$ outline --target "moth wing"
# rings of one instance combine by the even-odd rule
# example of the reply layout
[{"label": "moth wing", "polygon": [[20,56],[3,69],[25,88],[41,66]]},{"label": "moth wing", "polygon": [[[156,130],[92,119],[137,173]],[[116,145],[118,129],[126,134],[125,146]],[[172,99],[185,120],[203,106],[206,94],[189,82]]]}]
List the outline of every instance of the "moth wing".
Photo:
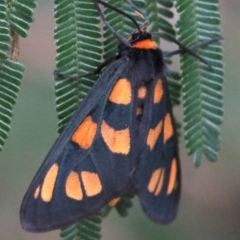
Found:
[{"label": "moth wing", "polygon": [[180,167],[178,153],[177,139],[167,86],[167,80],[163,77],[159,77],[154,82],[154,86],[149,89],[145,105],[141,122],[139,128],[139,149],[140,147],[139,163],[135,175],[134,184],[143,209],[145,212],[153,221],[161,223],[167,223],[173,220],[177,213],[178,205],[180,194]]},{"label": "moth wing", "polygon": [[[131,119],[132,103],[132,91],[130,83],[127,79],[121,78],[128,66],[127,60],[123,63],[121,59],[112,64],[109,69],[104,72],[96,83],[91,91],[71,119],[66,127],[56,141],[34,178],[24,197],[20,212],[21,223],[23,228],[28,231],[41,232],[60,228],[87,217],[97,212],[111,200],[127,192],[130,185],[131,170],[132,168],[130,159],[132,139],[131,124],[133,124]],[[128,96],[120,89],[125,86],[128,91]],[[126,104],[121,104],[121,100]]]}]

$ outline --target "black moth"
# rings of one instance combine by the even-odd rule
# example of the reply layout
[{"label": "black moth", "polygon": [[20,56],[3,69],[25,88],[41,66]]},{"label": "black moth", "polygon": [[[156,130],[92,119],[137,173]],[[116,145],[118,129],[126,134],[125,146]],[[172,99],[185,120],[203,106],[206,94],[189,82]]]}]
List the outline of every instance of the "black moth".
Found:
[{"label": "black moth", "polygon": [[88,95],[79,107],[63,131],[54,144],[34,178],[23,199],[20,215],[22,227],[27,231],[42,232],[64,227],[79,220],[86,218],[99,211],[108,204],[113,205],[126,193],[133,192],[137,195],[146,214],[154,221],[160,223],[168,223],[174,219],[177,212],[180,193],[180,168],[176,132],[172,113],[162,52],[157,47],[149,33],[141,31],[132,35],[131,47],[120,45],[116,60],[103,72]]}]

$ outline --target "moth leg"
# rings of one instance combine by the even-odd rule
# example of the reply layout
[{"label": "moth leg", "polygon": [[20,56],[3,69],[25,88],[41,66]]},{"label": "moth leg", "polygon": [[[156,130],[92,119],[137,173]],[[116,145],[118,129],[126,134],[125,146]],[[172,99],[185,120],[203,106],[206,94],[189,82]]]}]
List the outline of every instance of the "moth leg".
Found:
[{"label": "moth leg", "polygon": [[[221,35],[214,37],[208,40],[205,40],[205,41],[194,44],[188,47],[191,51],[196,49],[201,48],[207,47],[207,46],[212,44],[213,43],[214,43],[223,39]],[[164,55],[167,57],[171,57],[178,54],[185,53],[184,49],[180,49],[173,51],[169,52],[165,52]]]},{"label": "moth leg", "polygon": [[182,53],[187,53],[193,56],[201,62],[202,62],[207,65],[210,69],[212,69],[211,65],[204,59],[193,51],[195,49],[199,47],[203,47],[208,45],[214,42],[221,40],[222,38],[221,36],[217,36],[201,43],[192,45],[193,46],[188,47],[184,45],[180,42],[174,37],[168,34],[164,33],[153,32],[152,34],[158,35],[162,38],[168,41],[170,41],[176,43],[179,47],[180,49],[176,51],[172,52],[171,52],[164,56],[170,57],[177,54]]},{"label": "moth leg", "polygon": [[55,69],[54,72],[54,77],[57,79],[61,79],[61,80],[65,79],[68,80],[72,80],[81,79],[81,78],[90,76],[95,75],[99,75],[101,72],[103,68],[104,68],[115,59],[116,56],[113,56],[107,59],[96,68],[93,72],[76,74],[68,74],[60,73],[58,69]]}]

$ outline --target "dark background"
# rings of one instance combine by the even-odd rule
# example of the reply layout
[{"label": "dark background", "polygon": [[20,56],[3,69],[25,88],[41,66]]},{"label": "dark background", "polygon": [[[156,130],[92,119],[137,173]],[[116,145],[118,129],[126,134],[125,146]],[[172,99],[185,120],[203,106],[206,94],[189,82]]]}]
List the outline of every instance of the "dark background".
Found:
[{"label": "dark background", "polygon": [[[240,151],[240,120],[240,100],[239,96],[240,88],[240,50],[239,46],[240,32],[240,0],[227,1],[220,0],[222,16],[222,28],[226,67],[225,85],[224,89],[225,101],[225,110],[224,123],[222,127],[222,145],[218,162],[213,164],[204,159],[201,167],[197,169],[193,166],[191,157],[187,157],[184,145],[181,145],[181,158],[183,185],[181,202],[178,217],[172,224],[165,226],[159,226],[149,220],[141,210],[137,198],[128,218],[120,218],[114,210],[103,223],[103,239],[110,240],[121,240],[125,239],[134,240],[155,240],[159,239],[170,240],[181,240],[186,239],[203,240],[207,239],[214,240],[240,240]],[[31,27],[28,39],[21,39],[21,61],[26,67],[25,76],[21,88],[17,104],[14,109],[14,115],[11,132],[0,158],[0,240],[31,240],[60,239],[58,231],[41,234],[26,233],[21,228],[19,220],[19,211],[22,198],[31,180],[57,136],[57,119],[55,109],[52,73],[54,68],[54,61],[55,49],[53,37],[54,24],[53,13],[53,5],[40,3],[36,11],[34,23]]]}]

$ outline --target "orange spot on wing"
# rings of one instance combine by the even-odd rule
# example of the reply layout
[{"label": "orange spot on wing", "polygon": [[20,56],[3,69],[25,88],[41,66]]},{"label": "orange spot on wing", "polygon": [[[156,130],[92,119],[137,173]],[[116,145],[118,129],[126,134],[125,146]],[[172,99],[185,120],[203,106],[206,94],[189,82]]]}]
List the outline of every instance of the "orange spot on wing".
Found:
[{"label": "orange spot on wing", "polygon": [[104,121],[103,120],[101,127],[101,133],[104,140],[104,141],[110,150],[115,153],[128,154],[130,150],[130,135],[129,128],[128,128],[121,130],[116,130],[112,128]]},{"label": "orange spot on wing", "polygon": [[132,44],[133,49],[134,48],[143,49],[155,49],[153,50],[157,49],[157,45],[153,40],[149,39],[144,39],[146,40],[139,41],[135,43]]},{"label": "orange spot on wing", "polygon": [[143,109],[141,108],[137,108],[136,111],[136,115],[138,116],[142,114],[143,113]]},{"label": "orange spot on wing", "polygon": [[146,87],[143,86],[139,88],[138,91],[138,98],[143,99],[146,97],[147,90]]},{"label": "orange spot on wing", "polygon": [[171,170],[169,180],[167,191],[168,196],[170,194],[171,194],[174,188],[176,183],[177,171],[177,163],[176,159],[173,159],[172,162],[171,166]]},{"label": "orange spot on wing", "polygon": [[71,198],[75,200],[82,200],[83,198],[83,194],[80,182],[78,173],[73,171],[71,171],[67,178],[65,187],[66,195]]},{"label": "orange spot on wing", "polygon": [[150,150],[154,150],[153,149],[160,134],[162,129],[162,121],[160,121],[156,127],[154,128],[156,129],[150,129],[148,135],[147,140],[147,144],[150,148]]},{"label": "orange spot on wing", "polygon": [[152,193],[156,196],[160,193],[163,185],[164,175],[164,170],[163,168],[159,168],[155,170],[154,171],[150,179],[148,186],[148,191]]},{"label": "orange spot on wing", "polygon": [[169,113],[167,113],[164,120],[164,143],[166,143],[166,142],[173,134],[173,127],[171,117]]},{"label": "orange spot on wing", "polygon": [[97,124],[93,122],[91,116],[89,116],[85,118],[83,122],[82,122],[74,133],[71,139],[72,139],[73,142],[77,143],[80,147],[84,149],[88,149],[91,146],[95,136],[97,129]]},{"label": "orange spot on wing", "polygon": [[154,194],[155,196],[159,195],[162,189],[163,185],[164,176],[164,172],[165,172],[163,168],[160,175],[160,178],[158,184],[156,188],[156,190]]},{"label": "orange spot on wing", "polygon": [[162,98],[163,94],[163,91],[162,82],[159,78],[159,81],[158,79],[154,89],[154,101],[153,99],[154,104],[156,104],[160,102]]},{"label": "orange spot on wing", "polygon": [[108,204],[110,207],[113,207],[119,202],[120,198],[120,197],[116,198],[115,198],[111,200]]},{"label": "orange spot on wing", "polygon": [[154,191],[156,188],[157,183],[158,183],[161,171],[161,168],[159,168],[155,170],[152,175],[148,185],[148,191],[150,192],[154,192]]},{"label": "orange spot on wing", "polygon": [[59,168],[57,164],[56,163],[52,165],[52,166],[47,173],[44,179],[41,191],[41,196],[42,200],[46,202],[50,202],[52,198],[53,194],[53,192],[57,176],[58,172],[58,168]]},{"label": "orange spot on wing", "polygon": [[119,79],[116,83],[112,90],[112,91],[109,97],[109,101],[110,101],[116,104],[121,104],[126,105],[130,104],[132,96],[131,91],[131,83],[126,79]]},{"label": "orange spot on wing", "polygon": [[35,191],[34,194],[34,198],[37,199],[39,195],[40,191],[40,186],[38,186]]},{"label": "orange spot on wing", "polygon": [[89,197],[94,196],[98,194],[102,191],[102,185],[100,180],[98,174],[86,171],[82,171],[81,174],[82,179],[85,191],[86,191],[86,195]]}]

